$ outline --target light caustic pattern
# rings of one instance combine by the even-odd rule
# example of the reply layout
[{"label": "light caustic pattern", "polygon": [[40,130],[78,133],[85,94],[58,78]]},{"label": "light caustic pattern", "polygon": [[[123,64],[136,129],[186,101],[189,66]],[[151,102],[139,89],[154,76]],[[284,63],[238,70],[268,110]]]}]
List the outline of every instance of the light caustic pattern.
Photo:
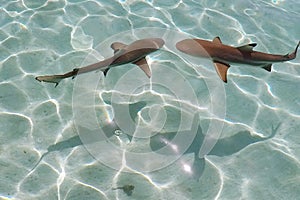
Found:
[{"label": "light caustic pattern", "polygon": [[[258,43],[258,50],[269,52],[288,53],[299,39],[299,27],[294,25],[299,23],[298,0],[282,1],[182,1],[88,0],[77,1],[71,0],[32,0],[6,1],[2,0],[0,10],[1,20],[0,42],[1,46],[0,65],[0,139],[0,162],[1,168],[0,199],[83,199],[81,194],[89,194],[89,199],[116,199],[115,193],[122,196],[122,190],[111,190],[111,187],[122,186],[122,181],[127,180],[136,186],[132,197],[138,199],[173,199],[177,198],[184,199],[229,199],[233,196],[251,199],[268,199],[292,199],[299,196],[299,190],[293,189],[300,186],[295,174],[299,174],[299,122],[300,114],[298,86],[299,82],[298,58],[292,62],[273,65],[274,72],[270,73],[247,67],[232,66],[229,71],[230,81],[226,86],[227,112],[223,135],[205,160],[205,170],[201,175],[199,182],[194,182],[185,176],[184,172],[192,172],[199,163],[190,152],[199,152],[201,147],[208,152],[210,148],[203,148],[203,138],[176,162],[171,165],[159,163],[152,168],[166,167],[147,175],[133,169],[151,170],[128,159],[131,153],[138,153],[142,163],[143,159],[141,154],[156,150],[158,154],[175,158],[183,152],[179,136],[191,135],[183,138],[187,141],[191,141],[193,136],[190,132],[199,125],[208,136],[208,121],[223,118],[216,112],[211,112],[210,95],[217,94],[208,89],[218,78],[211,63],[193,66],[188,62],[194,62],[187,56],[182,56],[173,48],[174,57],[169,51],[177,40],[169,35],[163,37],[167,42],[164,49],[147,57],[154,74],[150,80],[135,66],[128,65],[113,69],[106,79],[100,79],[106,82],[95,91],[89,88],[96,96],[91,105],[94,114],[90,119],[99,118],[99,126],[94,130],[100,135],[99,129],[117,130],[113,136],[102,138],[110,142],[114,153],[120,153],[111,166],[121,170],[116,171],[101,164],[101,156],[115,159],[105,148],[98,147],[101,154],[96,161],[84,148],[74,128],[70,101],[74,81],[66,80],[57,89],[51,85],[37,83],[34,77],[43,74],[61,73],[76,67],[81,67],[81,62],[89,52],[93,51],[96,58],[89,63],[112,56],[111,42],[121,39],[127,44],[140,38],[160,36],[146,31],[141,35],[128,34],[127,40],[122,36],[112,39],[111,35],[137,27],[169,27],[208,40],[220,35],[225,44],[238,46],[252,42]],[[172,76],[187,78],[188,83],[196,95],[198,104],[184,96],[182,91],[162,89],[158,75],[166,79],[170,73],[165,68],[173,71]],[[127,124],[134,124],[133,128],[124,126],[119,119],[107,126],[101,126],[114,118],[113,107],[116,114],[124,114],[129,108],[131,120]],[[119,86],[124,82],[133,84],[128,91]],[[184,126],[175,141],[174,136],[180,124]],[[77,116],[89,123],[98,122],[86,120],[84,111]],[[281,126],[271,134],[269,130],[280,122]],[[211,76],[206,76],[205,66],[211,70]],[[262,142],[259,138],[267,139],[270,135],[274,138]],[[90,73],[98,79],[101,73]],[[130,170],[135,173],[120,173],[124,170]],[[77,88],[82,81],[78,75]],[[100,43],[97,53],[93,48]],[[191,119],[197,111],[198,118]],[[113,40],[101,43],[106,38]],[[166,152],[157,151],[164,147]],[[132,140],[131,135],[137,136]]]},{"label": "light caustic pattern", "polygon": [[[128,44],[135,40],[145,38],[163,38],[167,44],[158,53],[149,56],[148,61],[151,66],[153,75],[149,80],[137,66],[123,72],[122,67],[116,67],[120,73],[118,79],[112,84],[108,84],[110,88],[104,84],[99,85],[102,75],[98,73],[92,73],[81,75],[76,78],[73,96],[73,108],[76,127],[83,143],[90,153],[101,162],[108,166],[118,170],[124,166],[142,172],[148,172],[158,170],[171,164],[181,157],[191,145],[197,133],[200,119],[208,119],[208,125],[203,142],[198,144],[200,149],[196,156],[202,158],[209,153],[217,141],[222,131],[225,116],[226,106],[224,84],[220,81],[214,81],[204,78],[203,86],[207,91],[207,97],[199,97],[199,86],[195,87],[182,73],[177,67],[171,66],[164,62],[160,62],[159,57],[165,54],[173,55],[174,59],[181,60],[181,64],[188,63],[193,64],[197,58],[191,62],[175,49],[175,43],[190,36],[173,30],[154,28],[145,28],[120,33],[107,39],[96,48],[103,49],[116,41]],[[205,77],[213,77],[218,80],[209,70],[200,70],[198,76]],[[151,149],[152,141],[160,137],[161,148]],[[111,110],[100,113],[97,109],[101,103]],[[97,116],[101,114],[108,117],[101,122]],[[167,140],[164,135],[173,134],[172,138]],[[135,107],[134,103],[136,107],[135,117],[130,107]],[[205,103],[198,98],[208,99]],[[112,133],[118,129],[117,135]],[[86,60],[90,63],[91,56]]]}]

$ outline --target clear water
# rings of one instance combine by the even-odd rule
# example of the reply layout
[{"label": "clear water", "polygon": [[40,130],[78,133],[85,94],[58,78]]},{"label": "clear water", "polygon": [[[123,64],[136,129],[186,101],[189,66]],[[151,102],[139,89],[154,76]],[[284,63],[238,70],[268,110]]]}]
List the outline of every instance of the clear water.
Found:
[{"label": "clear water", "polygon": [[[255,50],[272,53],[285,54],[294,50],[300,35],[300,5],[296,0],[284,1],[195,1],[191,0],[177,1],[133,1],[44,0],[0,1],[0,190],[0,199],[178,199],[295,199],[299,197],[300,149],[299,70],[299,57],[289,62],[274,64],[271,73],[255,68],[233,65],[228,72],[228,83],[224,84],[218,78],[210,61],[205,61],[182,54],[175,49],[175,42],[190,36],[210,40],[219,35],[223,43],[236,46],[256,41]],[[120,41],[127,43],[145,37],[163,37],[167,43],[163,49],[152,54],[147,58],[153,74],[150,80],[136,66],[129,64],[111,69],[105,79],[100,71],[65,80],[56,88],[51,84],[37,82],[34,78],[38,75],[63,73],[73,69],[111,56],[113,52],[110,48],[111,42]],[[132,191],[120,188],[129,185],[135,186]]]}]

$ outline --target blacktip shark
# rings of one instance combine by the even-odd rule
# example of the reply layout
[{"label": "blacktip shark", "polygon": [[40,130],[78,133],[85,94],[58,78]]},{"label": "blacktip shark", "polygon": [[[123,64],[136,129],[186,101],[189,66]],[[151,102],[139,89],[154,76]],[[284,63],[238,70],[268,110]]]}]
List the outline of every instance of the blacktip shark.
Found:
[{"label": "blacktip shark", "polygon": [[234,47],[222,44],[222,43],[219,37],[214,37],[213,41],[209,41],[200,39],[187,39],[180,41],[176,44],[176,48],[185,53],[197,57],[211,58],[214,63],[215,68],[220,78],[225,82],[227,82],[227,71],[231,63],[239,64],[243,64],[255,66],[260,67],[270,72],[272,67],[272,63],[288,61],[296,58],[297,50],[300,44],[300,40],[293,53],[288,54],[284,55],[278,55],[265,53],[261,52],[253,51],[253,48],[258,44],[252,43],[238,47]]},{"label": "blacktip shark", "polygon": [[145,73],[149,77],[151,77],[151,72],[148,64],[145,58],[147,55],[160,49],[165,43],[163,39],[159,38],[148,38],[144,39],[138,40],[128,45],[120,42],[116,42],[111,45],[111,47],[114,51],[114,55],[111,57],[102,61],[80,68],[76,68],[71,71],[64,74],[58,75],[37,76],[35,79],[41,82],[45,82],[56,83],[55,88],[61,80],[67,78],[72,77],[73,80],[77,75],[97,70],[103,71],[105,76],[109,68],[121,65],[131,63],[138,65]]}]

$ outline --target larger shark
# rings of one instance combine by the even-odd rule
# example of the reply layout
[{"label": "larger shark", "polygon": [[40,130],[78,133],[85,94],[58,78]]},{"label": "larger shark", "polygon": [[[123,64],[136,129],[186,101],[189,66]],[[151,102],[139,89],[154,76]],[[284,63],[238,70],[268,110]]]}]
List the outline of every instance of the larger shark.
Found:
[{"label": "larger shark", "polygon": [[258,44],[253,43],[238,47],[234,47],[222,44],[222,43],[219,37],[215,37],[212,41],[208,41],[200,39],[186,39],[181,41],[176,44],[176,48],[181,51],[187,54],[198,57],[210,58],[214,63],[215,68],[220,78],[225,82],[227,82],[227,71],[231,64],[243,64],[261,67],[268,71],[271,71],[272,65],[273,63],[280,62],[288,61],[296,58],[297,50],[300,44],[300,40],[293,53],[282,55],[269,54],[252,50]]},{"label": "larger shark", "polygon": [[71,71],[64,74],[59,75],[55,75],[39,76],[35,79],[41,82],[45,82],[56,83],[55,88],[61,80],[70,77],[75,78],[77,75],[97,70],[103,71],[105,76],[109,68],[129,63],[137,64],[145,73],[149,77],[151,76],[151,72],[148,64],[145,58],[147,55],[158,50],[163,47],[164,43],[165,43],[163,39],[159,38],[147,38],[145,39],[138,40],[128,45],[118,42],[112,43],[111,47],[114,51],[114,55],[111,57],[102,61],[80,68],[76,68]]}]

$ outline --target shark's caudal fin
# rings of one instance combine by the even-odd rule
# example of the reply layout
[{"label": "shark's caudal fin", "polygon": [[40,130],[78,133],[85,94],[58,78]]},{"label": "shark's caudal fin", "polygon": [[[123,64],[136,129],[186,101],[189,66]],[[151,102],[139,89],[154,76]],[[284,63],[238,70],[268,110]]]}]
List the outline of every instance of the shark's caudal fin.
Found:
[{"label": "shark's caudal fin", "polygon": [[300,41],[299,41],[293,53],[285,55],[287,56],[284,57],[286,57],[290,60],[297,58],[296,57],[297,51],[300,44]]},{"label": "shark's caudal fin", "polygon": [[44,82],[55,83],[55,87],[57,87],[59,83],[63,78],[59,75],[53,75],[51,76],[39,76],[35,78],[37,81]]},{"label": "shark's caudal fin", "polygon": [[76,68],[74,69],[73,70],[73,71],[67,73],[62,75],[53,75],[41,76],[37,76],[35,79],[41,82],[44,82],[55,83],[55,87],[57,87],[61,80],[67,78],[72,77],[73,80],[76,76],[79,70],[80,69]]}]

